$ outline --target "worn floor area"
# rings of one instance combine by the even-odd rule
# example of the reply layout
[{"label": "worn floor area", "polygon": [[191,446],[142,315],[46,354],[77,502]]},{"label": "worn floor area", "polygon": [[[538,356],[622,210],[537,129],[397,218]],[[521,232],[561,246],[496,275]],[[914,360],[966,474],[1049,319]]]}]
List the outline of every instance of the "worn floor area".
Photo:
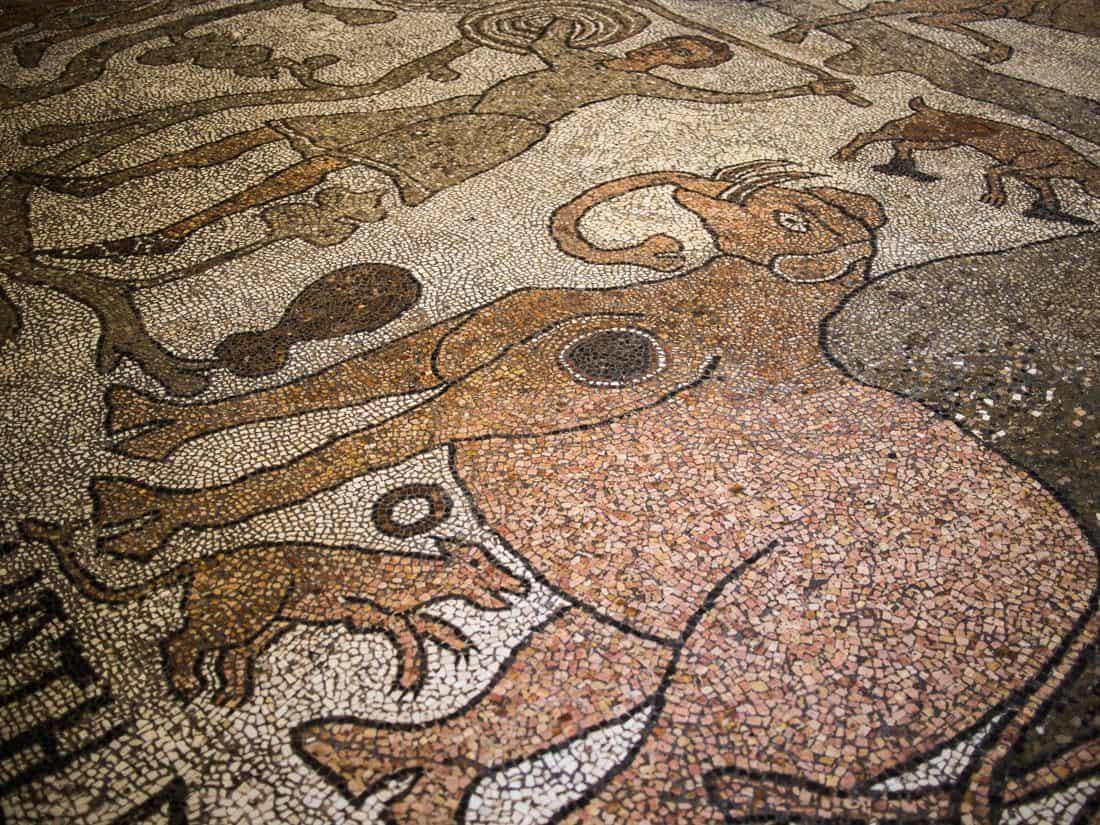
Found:
[{"label": "worn floor area", "polygon": [[1100,232],[1100,5],[1092,0],[313,0],[1,0],[0,38],[0,823],[692,823],[910,823],[1083,825],[1100,822]]}]

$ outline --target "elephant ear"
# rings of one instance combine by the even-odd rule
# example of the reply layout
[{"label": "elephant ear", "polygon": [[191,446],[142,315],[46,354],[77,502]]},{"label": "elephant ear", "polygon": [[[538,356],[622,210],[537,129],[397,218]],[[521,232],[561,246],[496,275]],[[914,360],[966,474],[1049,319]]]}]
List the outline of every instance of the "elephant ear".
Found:
[{"label": "elephant ear", "polygon": [[20,310],[10,299],[6,293],[0,287],[0,345],[10,341],[15,341],[22,329],[22,319]]},{"label": "elephant ear", "polygon": [[847,214],[861,222],[872,230],[878,229],[887,222],[887,216],[881,204],[873,198],[869,196],[829,187],[816,187],[807,190],[824,201],[835,206]]}]

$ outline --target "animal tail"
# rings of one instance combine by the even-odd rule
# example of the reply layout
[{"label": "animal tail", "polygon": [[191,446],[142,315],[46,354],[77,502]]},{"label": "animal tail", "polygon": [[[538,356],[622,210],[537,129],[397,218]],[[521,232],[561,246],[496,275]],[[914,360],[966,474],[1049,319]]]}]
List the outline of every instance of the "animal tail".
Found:
[{"label": "animal tail", "polygon": [[73,533],[71,528],[59,526],[35,519],[26,519],[20,525],[20,531],[26,540],[47,544],[57,557],[62,571],[79,593],[90,600],[110,604],[122,604],[139,600],[164,587],[180,582],[191,573],[191,564],[184,563],[141,584],[127,587],[115,588],[102,583],[80,563],[72,543]]},{"label": "animal tail", "polygon": [[929,108],[921,96],[917,96],[910,99],[908,103],[909,108],[914,112],[921,112],[926,110]]}]

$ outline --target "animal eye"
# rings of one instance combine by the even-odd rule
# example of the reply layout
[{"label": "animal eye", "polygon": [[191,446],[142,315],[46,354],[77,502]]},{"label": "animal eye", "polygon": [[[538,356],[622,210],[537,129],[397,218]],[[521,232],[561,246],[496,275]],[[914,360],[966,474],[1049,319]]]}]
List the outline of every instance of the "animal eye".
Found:
[{"label": "animal eye", "polygon": [[810,227],[807,221],[799,214],[783,211],[775,212],[775,222],[784,229],[795,232],[804,233],[809,231]]}]

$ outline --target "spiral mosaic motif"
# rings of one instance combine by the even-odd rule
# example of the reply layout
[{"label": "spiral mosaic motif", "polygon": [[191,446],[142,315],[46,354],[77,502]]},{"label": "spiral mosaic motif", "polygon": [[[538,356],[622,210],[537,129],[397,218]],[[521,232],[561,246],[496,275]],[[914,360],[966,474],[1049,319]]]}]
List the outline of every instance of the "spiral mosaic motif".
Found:
[{"label": "spiral mosaic motif", "polygon": [[463,37],[477,44],[515,53],[527,53],[530,45],[555,18],[573,21],[576,27],[568,43],[577,48],[599,47],[622,41],[643,31],[649,23],[647,18],[621,4],[604,0],[552,0],[546,3],[535,0],[519,0],[515,2],[498,3],[467,14],[459,23],[459,29]]}]

